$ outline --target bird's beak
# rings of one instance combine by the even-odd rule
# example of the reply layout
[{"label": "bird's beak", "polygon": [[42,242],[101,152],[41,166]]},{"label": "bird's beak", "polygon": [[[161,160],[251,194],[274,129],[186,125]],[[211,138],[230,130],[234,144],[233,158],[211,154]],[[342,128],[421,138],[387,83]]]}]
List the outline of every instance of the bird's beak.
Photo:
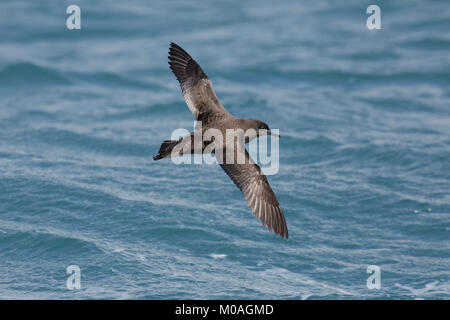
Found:
[{"label": "bird's beak", "polygon": [[276,137],[280,138],[282,137],[278,134],[273,132],[272,133],[269,129],[268,134]]}]

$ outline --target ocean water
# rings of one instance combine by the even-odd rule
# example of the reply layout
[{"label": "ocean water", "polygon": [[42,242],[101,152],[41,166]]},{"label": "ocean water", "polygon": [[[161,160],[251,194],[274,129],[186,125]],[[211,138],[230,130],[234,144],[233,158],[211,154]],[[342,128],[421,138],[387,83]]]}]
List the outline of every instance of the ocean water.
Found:
[{"label": "ocean water", "polygon": [[[0,299],[450,299],[450,7],[448,1],[260,1],[113,1],[1,0],[0,5]],[[169,160],[154,162],[151,157],[176,128],[192,129],[193,119],[181,96],[179,86],[167,63],[168,44],[172,41],[182,46],[198,61],[212,81],[218,97],[232,115],[259,119],[280,130],[280,169],[268,179],[284,210],[290,237],[287,241],[270,233],[254,218],[238,190],[218,165],[175,165]],[[66,7],[74,3],[81,7],[81,30],[66,29]],[[381,7],[381,30],[368,30],[366,8],[372,3]],[[81,289],[68,290],[66,268],[76,264],[81,270]],[[368,265],[380,267],[381,289],[368,289]]]}]

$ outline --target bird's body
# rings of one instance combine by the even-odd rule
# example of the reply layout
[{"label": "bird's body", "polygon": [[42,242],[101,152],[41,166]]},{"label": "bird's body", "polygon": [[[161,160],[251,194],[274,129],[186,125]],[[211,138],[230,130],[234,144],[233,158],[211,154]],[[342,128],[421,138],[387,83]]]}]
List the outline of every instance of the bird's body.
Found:
[{"label": "bird's body", "polygon": [[[180,84],[185,101],[195,118],[197,122],[194,132],[178,140],[167,140],[163,142],[159,150],[158,155],[154,156],[155,160],[191,153],[202,153],[206,151],[215,153],[220,165],[242,192],[249,206],[258,219],[272,231],[287,239],[288,232],[284,216],[277,199],[268,182],[258,165],[254,163],[245,148],[245,143],[263,134],[270,134],[275,135],[264,122],[258,120],[237,118],[229,113],[220,102],[214,92],[211,82],[198,64],[189,54],[176,44],[171,43],[169,54],[169,65]],[[233,131],[236,135],[229,135]],[[199,135],[202,139],[195,139]]]}]

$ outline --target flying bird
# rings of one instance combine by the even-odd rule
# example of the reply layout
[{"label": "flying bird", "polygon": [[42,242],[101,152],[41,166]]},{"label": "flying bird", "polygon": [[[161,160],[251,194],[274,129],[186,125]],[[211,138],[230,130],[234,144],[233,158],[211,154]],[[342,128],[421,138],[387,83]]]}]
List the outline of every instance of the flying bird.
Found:
[{"label": "flying bird", "polygon": [[[183,154],[202,152],[209,150],[222,160],[218,162],[226,173],[241,191],[248,205],[254,214],[267,228],[283,238],[288,238],[288,231],[284,215],[275,194],[270,186],[268,181],[258,165],[253,161],[245,148],[245,143],[263,134],[279,136],[270,130],[267,124],[259,120],[238,118],[230,114],[219,101],[213,89],[211,82],[198,63],[183,49],[175,43],[171,43],[168,56],[170,68],[179,82],[185,102],[194,116],[197,123],[196,127],[192,133],[178,140],[165,140],[161,145],[157,155],[153,156],[154,160],[173,157]],[[252,128],[256,134],[246,137],[244,142],[240,139],[236,144],[234,137],[232,142],[213,138],[209,141],[200,141],[198,146],[192,142],[197,131],[205,132],[209,129],[219,130],[226,137],[226,129],[241,129],[245,132]],[[229,159],[225,156],[227,149],[233,148],[233,158]]]}]

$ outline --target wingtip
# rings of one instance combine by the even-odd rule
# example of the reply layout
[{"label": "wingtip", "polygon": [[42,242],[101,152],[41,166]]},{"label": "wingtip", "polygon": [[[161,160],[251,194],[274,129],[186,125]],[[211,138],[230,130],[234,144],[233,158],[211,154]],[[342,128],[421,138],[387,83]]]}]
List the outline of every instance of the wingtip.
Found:
[{"label": "wingtip", "polygon": [[175,43],[174,42],[170,42],[169,49],[168,54],[169,52],[169,56],[170,55],[174,48],[180,47]]},{"label": "wingtip", "polygon": [[187,59],[191,58],[191,57],[182,47],[177,44],[173,42],[170,42],[169,51],[168,50],[169,56],[169,57],[172,56],[180,56],[180,55]]},{"label": "wingtip", "polygon": [[171,41],[170,46],[168,53],[168,61],[170,68],[175,75],[178,81],[182,84],[190,77],[194,77],[197,79],[207,78],[206,74],[203,71],[196,61],[190,56],[188,52],[178,45]]},{"label": "wingtip", "polygon": [[171,42],[170,45],[168,53],[169,64],[174,64],[184,68],[188,65],[187,64],[192,58],[185,50],[173,42]]},{"label": "wingtip", "polygon": [[287,231],[287,229],[285,233],[281,232],[282,233],[277,233],[277,235],[278,235],[283,239],[288,240],[289,238],[289,236]]},{"label": "wingtip", "polygon": [[289,236],[286,224],[285,226],[285,231],[281,236],[287,240],[289,239]]}]

